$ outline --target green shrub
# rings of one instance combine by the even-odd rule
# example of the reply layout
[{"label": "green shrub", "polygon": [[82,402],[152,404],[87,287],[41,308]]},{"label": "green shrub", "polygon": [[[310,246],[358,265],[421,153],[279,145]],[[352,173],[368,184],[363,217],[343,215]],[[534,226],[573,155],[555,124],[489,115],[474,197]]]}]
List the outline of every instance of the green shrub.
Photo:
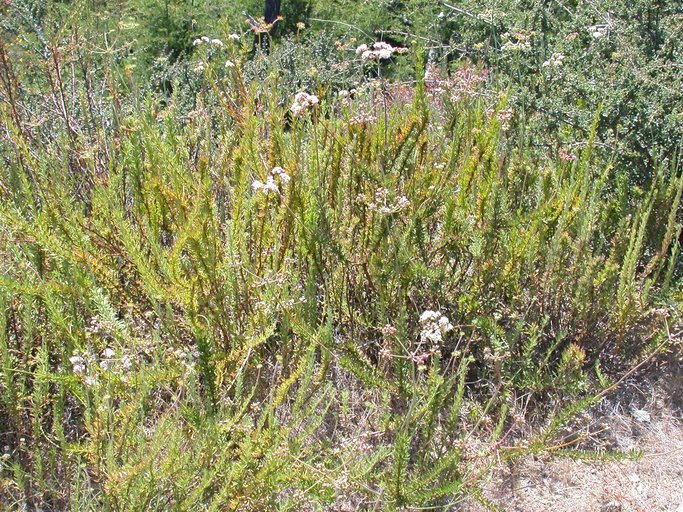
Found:
[{"label": "green shrub", "polygon": [[[435,69],[413,86],[385,79],[383,66],[361,61],[350,48],[339,51],[315,35],[303,49],[289,41],[248,63],[251,41],[226,38],[194,44],[191,57],[161,68],[173,81],[172,94],[154,96],[127,66],[124,44],[105,56],[91,50],[98,31],[80,40],[75,21],[54,37],[51,65],[24,40],[0,44],[0,158],[0,416],[0,499],[11,507],[63,510],[286,510],[346,508],[380,510],[416,507],[444,508],[480,493],[480,483],[500,463],[532,453],[558,451],[553,440],[564,423],[599,399],[610,380],[667,343],[670,323],[677,322],[679,210],[683,180],[677,167],[657,166],[649,182],[636,189],[599,149],[600,115],[579,145],[539,152],[515,123],[510,96],[498,93],[486,70],[464,67],[449,76]],[[306,48],[316,50],[312,61],[353,62],[338,75],[300,65]],[[541,425],[524,426],[526,411],[547,421]],[[399,58],[419,69],[411,54]],[[11,58],[27,48],[26,61]],[[332,94],[353,85],[354,93]]]}]

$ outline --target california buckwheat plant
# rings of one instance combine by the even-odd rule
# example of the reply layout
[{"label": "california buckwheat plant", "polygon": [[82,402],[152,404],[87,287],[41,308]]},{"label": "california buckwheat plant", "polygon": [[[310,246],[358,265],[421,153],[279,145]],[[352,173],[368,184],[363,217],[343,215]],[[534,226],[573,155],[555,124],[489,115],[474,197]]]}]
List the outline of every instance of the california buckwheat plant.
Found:
[{"label": "california buckwheat plant", "polygon": [[[585,414],[636,372],[680,359],[682,169],[670,161],[648,167],[647,180],[621,167],[623,142],[676,134],[644,129],[637,114],[614,117],[624,99],[603,95],[606,110],[597,109],[588,81],[569,73],[585,58],[595,65],[583,71],[595,79],[599,65],[617,77],[641,57],[624,40],[633,28],[617,16],[596,16],[579,4],[571,23],[556,5],[526,6],[530,14],[432,2],[280,2],[281,13],[242,2],[122,1],[86,3],[13,0],[0,6],[0,509],[35,511],[154,511],[461,510],[465,501],[498,510],[486,490],[494,474],[526,457],[624,458],[630,454],[595,449]],[[670,107],[654,116],[662,129],[676,124],[675,68],[640,65],[655,100],[671,77]],[[652,53],[655,64],[677,53],[669,25],[661,25]],[[653,25],[672,20],[662,1],[650,10]],[[543,90],[571,97],[564,103],[536,103]],[[540,125],[541,105],[551,120]]]},{"label": "california buckwheat plant", "polygon": [[373,60],[377,61],[390,59],[395,54],[401,54],[407,52],[407,48],[403,47],[394,47],[387,43],[382,41],[378,41],[369,46],[366,44],[359,45],[354,52],[363,60]]},{"label": "california buckwheat plant", "polygon": [[293,105],[292,103],[291,109],[292,113],[297,117],[301,116],[307,111],[318,105],[319,101],[318,97],[314,95],[304,92],[300,92],[295,95]]},{"label": "california buckwheat plant", "polygon": [[420,336],[421,341],[433,345],[440,345],[443,341],[444,336],[454,329],[448,318],[437,311],[425,310],[420,316],[419,321],[421,329]]},{"label": "california buckwheat plant", "polygon": [[279,194],[281,191],[280,187],[286,186],[290,179],[290,176],[286,173],[282,167],[276,166],[269,173],[264,183],[258,180],[254,180],[252,183],[252,189],[256,192],[260,192],[266,195],[271,194]]}]

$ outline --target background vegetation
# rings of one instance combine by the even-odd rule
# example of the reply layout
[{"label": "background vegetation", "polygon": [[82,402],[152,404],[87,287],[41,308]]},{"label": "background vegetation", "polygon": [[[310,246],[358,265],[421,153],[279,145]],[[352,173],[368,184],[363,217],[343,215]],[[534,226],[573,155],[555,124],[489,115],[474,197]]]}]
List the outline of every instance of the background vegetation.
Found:
[{"label": "background vegetation", "polygon": [[[497,465],[533,453],[585,456],[580,436],[566,437],[576,417],[657,354],[674,350],[680,307],[680,203],[683,181],[676,157],[681,138],[681,11],[671,2],[486,3],[390,2],[285,2],[267,55],[260,51],[243,13],[259,18],[261,2],[222,3],[187,1],[52,2],[13,0],[3,5],[0,51],[0,157],[0,360],[0,502],[9,509],[50,510],[448,510],[467,497],[486,503],[479,486]],[[363,59],[356,47],[380,40],[406,48],[381,61]]]}]

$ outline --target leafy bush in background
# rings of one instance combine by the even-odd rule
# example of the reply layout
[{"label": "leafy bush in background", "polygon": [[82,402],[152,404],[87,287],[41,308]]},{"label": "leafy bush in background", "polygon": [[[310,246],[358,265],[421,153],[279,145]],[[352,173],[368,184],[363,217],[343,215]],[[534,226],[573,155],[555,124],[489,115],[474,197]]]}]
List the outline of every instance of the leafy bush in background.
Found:
[{"label": "leafy bush in background", "polygon": [[[444,65],[464,59],[491,67],[500,82],[508,85],[522,125],[533,127],[524,136],[535,137],[534,143],[542,147],[552,138],[558,144],[580,144],[590,131],[596,112],[601,111],[597,129],[598,140],[635,182],[641,183],[651,178],[657,165],[674,161],[683,136],[683,85],[681,78],[683,29],[681,4],[656,0],[629,2],[610,0],[583,2],[534,2],[515,0],[503,2],[429,2],[416,0],[401,2],[373,2],[354,8],[342,2],[333,7],[318,1],[314,16],[345,20],[368,33],[409,45],[426,45],[432,59]],[[358,35],[347,28],[347,34]],[[553,56],[563,56],[559,62]]]},{"label": "leafy bush in background", "polygon": [[[429,2],[422,0],[364,2],[296,1],[282,2],[283,20],[276,25],[275,38],[295,36],[296,45],[284,42],[275,63],[283,68],[286,83],[310,82],[311,77],[292,79],[293,68],[330,74],[330,62],[339,64],[332,46],[368,43],[381,38],[397,45],[426,49],[426,58],[452,73],[462,59],[491,68],[499,86],[508,88],[517,126],[532,128],[524,133],[542,153],[549,144],[571,148],[584,143],[599,110],[596,143],[635,184],[643,184],[653,177],[656,166],[673,164],[683,135],[681,65],[681,42],[683,35],[680,4],[658,0],[569,2],[532,2],[513,0],[502,2]],[[91,12],[97,31],[115,30],[126,42],[125,65],[134,67],[138,84],[171,94],[179,60],[190,59],[193,53],[192,40],[200,36],[225,37],[229,32],[247,33],[246,16],[257,18],[263,14],[263,2],[252,0],[225,4],[211,1],[165,0],[135,0],[115,6],[97,2],[47,3],[36,0],[17,0],[2,8],[13,14],[3,22],[9,34],[34,34],[45,46],[50,34],[57,33],[63,19],[67,25],[78,5]],[[386,72],[405,80],[414,80],[414,68],[394,61]],[[42,25],[47,11],[52,12],[50,28]],[[150,70],[157,78],[148,81]],[[113,37],[110,44],[122,41]]]},{"label": "leafy bush in background", "polygon": [[[527,121],[546,130],[533,130],[539,143],[551,133],[570,131],[585,139],[596,112],[600,112],[597,130],[599,140],[606,145],[608,154],[613,154],[618,165],[631,173],[634,180],[640,182],[649,178],[659,163],[672,161],[681,141],[683,120],[680,76],[682,29],[680,22],[680,9],[670,2],[588,2],[571,5],[557,3],[532,5],[527,8],[517,2],[498,6],[487,21],[484,13],[476,12],[482,18],[477,29],[473,18],[452,10],[448,18],[455,18],[452,28],[457,34],[455,44],[471,48],[495,70],[506,77],[517,97],[518,108],[524,111]],[[569,138],[561,142],[579,142]],[[488,32],[487,40],[479,36]]]}]

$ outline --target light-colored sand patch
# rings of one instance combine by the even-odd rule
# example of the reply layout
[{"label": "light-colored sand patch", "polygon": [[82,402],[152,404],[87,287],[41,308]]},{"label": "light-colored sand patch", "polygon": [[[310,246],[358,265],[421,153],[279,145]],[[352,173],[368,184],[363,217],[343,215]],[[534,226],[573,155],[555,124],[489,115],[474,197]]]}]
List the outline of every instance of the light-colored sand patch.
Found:
[{"label": "light-colored sand patch", "polygon": [[[683,423],[679,409],[661,408],[661,399],[642,409],[631,407],[625,410],[619,408],[610,416],[601,421],[608,426],[605,444],[621,451],[640,450],[644,453],[638,460],[605,460],[590,462],[564,459],[536,458],[530,457],[498,472],[485,487],[485,496],[502,509],[511,512],[683,512]],[[467,504],[461,509],[467,512],[478,512],[487,509],[477,504]]]}]

